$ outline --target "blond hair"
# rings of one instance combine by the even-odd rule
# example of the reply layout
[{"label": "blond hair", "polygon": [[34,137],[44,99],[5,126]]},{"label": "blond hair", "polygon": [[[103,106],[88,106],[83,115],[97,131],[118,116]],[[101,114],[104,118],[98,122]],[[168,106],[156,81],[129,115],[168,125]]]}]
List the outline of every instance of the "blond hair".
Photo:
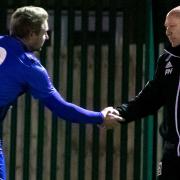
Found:
[{"label": "blond hair", "polygon": [[32,6],[25,6],[17,9],[16,10],[12,15],[10,21],[10,35],[17,36],[15,37],[23,38],[28,36],[30,32],[34,32],[38,35],[41,29],[41,25],[45,22],[43,21],[48,20],[48,14],[46,10],[40,7]]}]

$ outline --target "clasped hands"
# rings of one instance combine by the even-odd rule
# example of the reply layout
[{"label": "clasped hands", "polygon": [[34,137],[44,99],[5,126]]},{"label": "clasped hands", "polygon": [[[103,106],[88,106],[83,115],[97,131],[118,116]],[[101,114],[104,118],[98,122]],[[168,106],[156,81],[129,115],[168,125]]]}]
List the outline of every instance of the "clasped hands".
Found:
[{"label": "clasped hands", "polygon": [[104,119],[102,124],[98,126],[102,128],[108,128],[106,129],[112,128],[116,126],[121,122],[125,121],[123,117],[120,116],[118,111],[112,107],[108,107],[104,108],[101,112],[103,115]]}]

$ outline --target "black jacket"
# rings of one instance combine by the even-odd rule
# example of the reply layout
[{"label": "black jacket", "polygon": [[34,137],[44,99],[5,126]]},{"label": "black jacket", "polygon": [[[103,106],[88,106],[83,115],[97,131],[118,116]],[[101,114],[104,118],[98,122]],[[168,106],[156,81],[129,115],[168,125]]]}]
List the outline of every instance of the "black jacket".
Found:
[{"label": "black jacket", "polygon": [[[164,106],[166,110],[166,115],[160,128],[160,132],[165,141],[175,144],[177,148],[180,143],[180,46],[177,47],[165,49],[163,54],[159,58],[156,71],[153,80],[149,81],[141,92],[133,99],[127,103],[123,104],[117,108],[121,116],[125,118],[127,122],[129,122],[146,116],[155,113],[160,107]],[[176,151],[179,153],[178,156],[180,156],[180,152],[180,148]]]}]

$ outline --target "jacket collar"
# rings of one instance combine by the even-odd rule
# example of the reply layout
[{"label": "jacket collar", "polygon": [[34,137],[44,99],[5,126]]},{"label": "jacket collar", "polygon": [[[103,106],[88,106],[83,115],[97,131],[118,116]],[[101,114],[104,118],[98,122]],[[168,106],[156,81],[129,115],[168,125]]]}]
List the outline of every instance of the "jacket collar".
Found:
[{"label": "jacket collar", "polygon": [[28,52],[29,51],[25,44],[21,41],[21,39],[15,36],[11,35],[9,36],[17,41],[15,42],[18,42],[24,50],[26,52]]},{"label": "jacket collar", "polygon": [[169,47],[168,45],[165,49],[165,51],[175,56],[180,58],[180,45],[176,47],[173,47],[169,45]]}]

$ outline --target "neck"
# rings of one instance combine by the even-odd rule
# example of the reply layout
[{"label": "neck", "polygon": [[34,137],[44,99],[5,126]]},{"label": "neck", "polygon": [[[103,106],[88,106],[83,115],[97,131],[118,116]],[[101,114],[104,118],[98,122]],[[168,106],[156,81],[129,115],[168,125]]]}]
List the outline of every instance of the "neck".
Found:
[{"label": "neck", "polygon": [[31,50],[28,39],[26,38],[19,38],[22,43],[24,44],[27,49],[31,51]]}]

